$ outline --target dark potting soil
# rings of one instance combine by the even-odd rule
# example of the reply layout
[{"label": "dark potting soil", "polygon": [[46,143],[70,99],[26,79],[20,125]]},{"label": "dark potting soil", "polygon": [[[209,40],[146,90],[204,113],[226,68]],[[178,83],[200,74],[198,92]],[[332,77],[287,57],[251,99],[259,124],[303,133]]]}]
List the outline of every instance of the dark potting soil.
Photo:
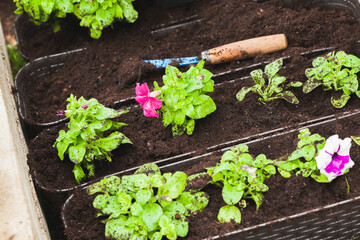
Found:
[{"label": "dark potting soil", "polygon": [[[352,97],[343,109],[336,109],[331,105],[330,96],[335,93],[322,91],[319,87],[310,94],[303,94],[301,89],[292,89],[301,102],[297,105],[291,104],[283,100],[275,100],[265,105],[258,102],[258,95],[250,92],[242,102],[236,100],[235,95],[243,86],[251,86],[255,83],[250,79],[243,79],[233,82],[224,82],[216,86],[210,95],[217,106],[217,110],[203,119],[196,120],[194,135],[172,136],[171,127],[165,128],[160,118],[146,118],[139,106],[130,109],[129,113],[121,116],[119,120],[130,125],[119,130],[133,141],[133,145],[122,145],[112,152],[112,163],[106,163],[100,162],[96,163],[95,178],[133,167],[182,154],[189,153],[186,157],[193,156],[207,151],[212,151],[226,146],[235,144],[237,142],[226,143],[256,134],[288,126],[295,126],[300,123],[318,118],[353,110],[359,108],[360,101],[356,96]],[[58,135],[59,127],[44,131],[36,138],[30,142],[28,160],[32,175],[36,171],[36,182],[45,187],[59,189],[72,187],[77,185],[72,173],[73,163],[66,157],[63,162],[58,158],[56,149],[52,147]],[[296,78],[298,69],[304,69],[301,58],[296,58],[291,65],[281,71],[281,75],[295,74],[292,80],[305,81],[305,78]],[[179,158],[172,161],[180,161]]]},{"label": "dark potting soil", "polygon": [[[283,0],[274,0],[258,3],[251,1],[234,1],[224,0],[218,1],[199,0],[174,9],[164,9],[153,7],[140,11],[139,20],[134,24],[118,24],[112,29],[106,30],[100,40],[86,40],[74,37],[71,41],[62,41],[60,35],[49,35],[57,41],[44,41],[49,43],[53,42],[57,46],[49,47],[43,43],[40,49],[54,49],[68,42],[75,45],[66,49],[76,49],[80,41],[87,50],[78,54],[72,55],[61,70],[34,80],[34,85],[23,93],[28,102],[30,115],[28,121],[43,123],[57,120],[56,111],[65,108],[67,98],[72,92],[75,96],[88,98],[95,97],[103,104],[110,106],[115,102],[134,95],[135,82],[148,82],[151,88],[153,80],[160,82],[165,70],[155,70],[138,60],[199,55],[201,51],[232,42],[272,34],[284,33],[287,37],[289,45],[286,50],[271,54],[259,56],[254,59],[223,64],[216,66],[206,65],[206,68],[216,74],[289,55],[296,56],[300,53],[329,46],[357,55],[358,51],[357,42],[360,38],[360,25],[356,20],[351,12],[331,9],[311,8],[307,3],[291,8],[283,6]],[[160,24],[195,15],[203,21],[195,25],[191,25],[168,32],[165,36],[160,37],[151,33],[152,29]],[[63,35],[69,37],[73,31],[67,30]],[[303,78],[302,72],[292,78]],[[310,60],[304,68],[312,66]]]},{"label": "dark potting soil", "polygon": [[[330,183],[318,183],[312,179],[294,175],[288,179],[283,178],[278,174],[264,182],[269,186],[269,191],[264,194],[265,200],[257,212],[253,200],[247,200],[247,208],[241,209],[242,219],[241,224],[220,224],[217,220],[217,213],[222,206],[226,205],[221,196],[221,188],[214,186],[209,186],[203,189],[210,197],[209,205],[201,212],[189,217],[189,232],[186,239],[199,239],[222,234],[288,216],[322,206],[359,196],[360,190],[359,184],[360,178],[360,171],[359,167],[360,161],[360,147],[353,142],[350,155],[356,165],[345,175],[339,177]],[[77,240],[82,239],[103,239],[105,225],[96,218],[97,211],[92,206],[92,202],[95,196],[89,196],[82,190],[78,190],[74,195],[69,204],[65,208],[64,214],[67,225],[65,233],[69,239]],[[249,144],[250,153],[255,156],[262,153],[272,160],[289,154],[296,149],[297,140],[297,131],[293,133],[268,139],[255,143]],[[318,133],[327,138],[334,134],[339,134],[340,139],[360,133],[359,116],[339,120],[331,123],[310,128],[312,133]],[[202,172],[206,167],[215,165],[220,159],[222,153],[219,152],[213,155],[202,158],[202,161],[190,162],[181,166],[173,167],[173,171],[183,171],[189,175],[195,173]],[[349,185],[349,193],[347,193],[347,181]]]}]

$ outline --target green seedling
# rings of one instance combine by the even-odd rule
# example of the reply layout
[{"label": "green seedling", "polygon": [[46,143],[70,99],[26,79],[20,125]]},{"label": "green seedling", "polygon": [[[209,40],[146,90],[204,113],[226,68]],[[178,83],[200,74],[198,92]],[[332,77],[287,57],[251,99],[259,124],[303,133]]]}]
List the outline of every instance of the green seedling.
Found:
[{"label": "green seedling", "polygon": [[212,183],[219,184],[222,188],[222,195],[223,199],[227,205],[221,208],[218,214],[218,219],[221,223],[226,222],[234,221],[237,223],[241,223],[241,213],[236,204],[238,204],[243,207],[246,207],[245,199],[252,199],[256,204],[256,209],[258,210],[264,199],[263,192],[269,191],[268,185],[264,184],[264,180],[277,173],[272,160],[267,159],[264,154],[260,154],[254,160],[254,157],[248,153],[248,146],[240,144],[236,147],[224,153],[220,162],[216,166],[207,168],[207,172],[212,178]]},{"label": "green seedling", "polygon": [[16,14],[20,14],[27,13],[35,24],[38,25],[48,21],[52,24],[54,32],[60,31],[60,25],[57,18],[65,18],[67,14],[73,14],[81,20],[80,25],[90,29],[91,37],[98,39],[101,36],[103,28],[109,26],[115,21],[120,21],[125,20],[128,22],[132,23],[137,19],[138,15],[132,4],[133,0],[30,0],[14,0],[17,7]]},{"label": "green seedling", "polygon": [[293,104],[297,104],[300,102],[295,95],[291,91],[287,90],[290,87],[298,87],[302,86],[302,82],[291,82],[286,84],[286,78],[282,76],[279,76],[278,72],[281,68],[283,64],[283,59],[278,59],[265,66],[265,74],[267,77],[268,81],[267,85],[264,78],[264,74],[261,69],[253,70],[250,74],[255,83],[255,85],[251,87],[244,87],[237,93],[236,97],[240,102],[245,98],[246,94],[251,91],[260,95],[258,101],[264,104],[272,100],[277,99],[284,99],[288,102]]},{"label": "green seedling", "polygon": [[348,55],[343,51],[336,52],[338,53],[332,52],[328,53],[325,57],[319,57],[313,60],[312,64],[313,68],[306,69],[305,74],[308,79],[305,83],[303,87],[303,92],[308,93],[312,91],[319,86],[323,86],[323,90],[326,91],[333,89],[336,91],[343,91],[342,95],[339,99],[331,98],[331,102],[334,107],[339,108],[344,107],[350,98],[352,93],[355,93],[360,98],[360,92],[357,87],[359,86],[356,73],[359,72],[360,66],[360,59],[352,55]]},{"label": "green seedling", "polygon": [[214,81],[211,79],[212,73],[205,69],[203,69],[205,63],[202,59],[195,67],[191,66],[187,72],[182,73],[175,67],[168,65],[165,71],[166,73],[163,77],[163,81],[164,85],[160,88],[157,82],[154,82],[155,90],[160,90],[161,92],[159,98],[164,102],[160,110],[162,114],[163,122],[165,126],[171,125],[173,134],[174,136],[181,135],[185,132],[189,135],[193,133],[195,126],[195,120],[203,118],[216,110],[216,106],[211,97],[206,94],[213,91]]},{"label": "green seedling", "polygon": [[97,214],[103,218],[102,222],[106,224],[105,229],[105,237],[118,240],[143,239],[160,240],[164,237],[173,240],[179,237],[186,237],[189,228],[187,217],[196,212],[203,210],[208,204],[208,196],[203,192],[192,192],[184,191],[187,179],[187,175],[183,172],[167,173],[161,174],[159,168],[154,164],[146,164],[139,168],[133,175],[123,176],[121,179],[115,176],[103,179],[99,182],[89,186],[87,190],[88,194],[101,193],[94,198],[93,206],[101,212]]},{"label": "green seedling", "polygon": [[[79,183],[87,177],[94,177],[94,160],[106,160],[111,162],[111,152],[121,144],[130,143],[132,142],[122,133],[115,130],[128,125],[120,122],[115,122],[110,119],[112,119],[126,113],[128,111],[122,111],[118,112],[110,108],[105,107],[95,99],[86,100],[82,97],[77,100],[73,94],[68,99],[67,110],[58,112],[60,115],[64,114],[71,119],[68,124],[68,131],[60,130],[59,135],[53,146],[57,148],[59,157],[62,161],[67,153],[69,158],[75,165],[73,171],[76,181]],[[88,171],[86,175],[83,168]],[[103,132],[107,132],[106,136]]]},{"label": "green seedling", "polygon": [[317,163],[315,158],[318,154],[320,150],[324,148],[325,144],[325,138],[324,138],[318,134],[312,134],[307,128],[300,131],[298,137],[299,139],[296,150],[284,161],[276,161],[275,164],[278,168],[279,173],[285,178],[289,178],[295,172],[296,176],[301,175],[304,177],[311,177],[319,182],[328,182],[328,178],[324,175],[320,173],[319,169],[317,167]]}]

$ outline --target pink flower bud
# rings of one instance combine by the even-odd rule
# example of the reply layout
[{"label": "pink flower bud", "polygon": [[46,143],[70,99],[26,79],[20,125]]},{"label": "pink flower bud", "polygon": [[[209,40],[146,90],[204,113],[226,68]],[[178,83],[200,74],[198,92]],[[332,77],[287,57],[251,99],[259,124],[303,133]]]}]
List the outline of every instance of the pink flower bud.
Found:
[{"label": "pink flower bud", "polygon": [[64,116],[65,115],[65,111],[63,110],[58,110],[57,113],[58,116]]}]

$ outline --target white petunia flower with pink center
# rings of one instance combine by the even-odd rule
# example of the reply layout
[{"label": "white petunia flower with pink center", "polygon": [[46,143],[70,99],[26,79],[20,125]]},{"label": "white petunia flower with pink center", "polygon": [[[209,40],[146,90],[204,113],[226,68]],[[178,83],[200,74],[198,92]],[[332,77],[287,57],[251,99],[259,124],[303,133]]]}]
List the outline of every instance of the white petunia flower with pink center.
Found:
[{"label": "white petunia flower with pink center", "polygon": [[317,166],[320,171],[320,173],[326,175],[329,181],[330,182],[338,176],[343,174],[355,164],[351,159],[350,156],[351,138],[340,139],[338,135],[333,135],[327,139],[324,148],[320,150],[318,156],[314,157],[317,163]]}]

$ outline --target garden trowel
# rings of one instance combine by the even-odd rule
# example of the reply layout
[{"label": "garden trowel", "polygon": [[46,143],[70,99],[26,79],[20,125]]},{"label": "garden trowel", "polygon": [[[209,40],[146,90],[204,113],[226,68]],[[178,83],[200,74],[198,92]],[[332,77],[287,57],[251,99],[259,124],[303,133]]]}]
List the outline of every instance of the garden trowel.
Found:
[{"label": "garden trowel", "polygon": [[186,65],[195,64],[204,59],[206,63],[215,64],[223,63],[240,60],[253,57],[257,55],[275,52],[281,50],[285,49],[287,46],[287,40],[285,34],[274,34],[276,35],[271,35],[248,39],[232,43],[217,47],[201,52],[201,56],[197,56],[176,58],[161,59],[151,60],[144,60],[144,62],[153,64],[158,68],[163,68],[170,64],[179,65]]}]

